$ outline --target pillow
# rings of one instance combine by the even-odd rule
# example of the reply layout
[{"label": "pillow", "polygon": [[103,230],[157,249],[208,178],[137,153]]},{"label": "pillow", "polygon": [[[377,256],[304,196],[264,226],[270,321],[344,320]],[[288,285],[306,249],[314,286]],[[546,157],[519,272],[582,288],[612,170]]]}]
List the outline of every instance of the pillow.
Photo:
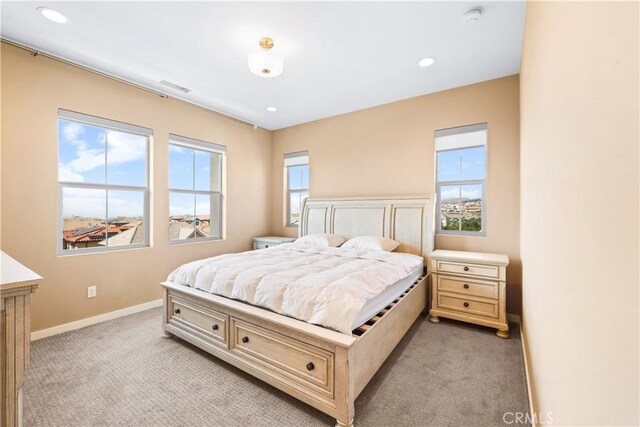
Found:
[{"label": "pillow", "polygon": [[344,243],[346,239],[340,235],[334,234],[330,234],[327,233],[323,234],[314,234],[301,237],[296,240],[295,244],[307,245],[309,246],[332,247],[337,247]]},{"label": "pillow", "polygon": [[391,252],[397,248],[400,244],[400,243],[384,237],[376,236],[360,236],[347,240],[340,248],[361,249],[374,250]]}]

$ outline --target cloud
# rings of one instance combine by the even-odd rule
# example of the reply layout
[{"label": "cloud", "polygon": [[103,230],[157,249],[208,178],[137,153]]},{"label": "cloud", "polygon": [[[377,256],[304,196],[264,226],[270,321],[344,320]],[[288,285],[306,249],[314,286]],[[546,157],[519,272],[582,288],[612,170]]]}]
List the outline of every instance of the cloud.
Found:
[{"label": "cloud", "polygon": [[455,198],[457,199],[460,195],[460,187],[458,186],[442,186],[441,189],[441,196],[443,200],[448,199]]},{"label": "cloud", "polygon": [[77,216],[104,219],[106,212],[106,190],[70,188],[63,188],[63,217]]},{"label": "cloud", "polygon": [[77,141],[79,136],[84,133],[84,129],[82,125],[78,123],[72,122],[67,122],[62,128],[64,138],[70,141]]},{"label": "cloud", "polygon": [[[170,201],[170,216],[179,215],[194,215],[194,205],[193,196],[189,195],[183,198],[181,197]],[[215,196],[208,197],[199,195],[196,203],[195,201],[195,209],[196,215],[206,215],[215,214],[218,205],[218,201]]]},{"label": "cloud", "polygon": [[84,178],[81,174],[71,171],[65,164],[59,163],[59,180],[66,182],[84,182]]},{"label": "cloud", "polygon": [[116,195],[112,192],[110,192],[109,199],[109,217],[112,218],[118,216],[135,217],[139,217],[143,216],[144,208],[143,204],[144,202],[142,193],[132,193],[132,197],[121,197]]},{"label": "cloud", "polygon": [[[106,191],[97,189],[73,188],[66,187],[63,191],[63,217],[77,216],[104,219],[106,214]],[[119,216],[138,217],[143,215],[144,209],[142,192],[136,192],[110,191],[109,196],[109,218]]]},{"label": "cloud", "polygon": [[114,131],[107,131],[107,156],[109,165],[117,165],[128,162],[144,159],[146,152],[146,142],[147,138],[142,136]]},{"label": "cloud", "polygon": [[59,165],[60,180],[64,181],[83,182],[84,178],[83,173],[105,166],[105,140],[106,140],[108,164],[114,166],[143,159],[146,155],[146,137],[138,135],[108,130],[98,136],[95,140],[101,145],[90,144],[84,136],[85,132],[83,125],[71,122],[62,126],[62,135],[65,141],[75,147],[74,159]]},{"label": "cloud", "polygon": [[88,172],[96,168],[104,166],[105,162],[104,149],[87,149],[86,146],[79,146],[76,152],[76,158],[65,165],[64,166],[74,173]]}]

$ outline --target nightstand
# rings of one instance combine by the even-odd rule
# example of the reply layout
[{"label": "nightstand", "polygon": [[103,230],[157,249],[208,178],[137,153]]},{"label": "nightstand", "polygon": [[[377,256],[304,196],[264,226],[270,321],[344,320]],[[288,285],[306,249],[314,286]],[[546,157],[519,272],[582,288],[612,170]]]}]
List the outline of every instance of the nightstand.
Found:
[{"label": "nightstand", "polygon": [[506,313],[506,270],[509,260],[506,255],[445,250],[436,250],[429,255],[432,269],[432,307],[430,311],[430,322],[439,323],[439,317],[443,317],[482,325],[498,329],[496,335],[501,338],[509,338],[508,323]]},{"label": "nightstand", "polygon": [[253,238],[253,249],[262,249],[282,244],[283,243],[288,243],[292,242],[296,240],[296,238],[283,237],[273,236],[266,236],[264,237],[259,237]]}]

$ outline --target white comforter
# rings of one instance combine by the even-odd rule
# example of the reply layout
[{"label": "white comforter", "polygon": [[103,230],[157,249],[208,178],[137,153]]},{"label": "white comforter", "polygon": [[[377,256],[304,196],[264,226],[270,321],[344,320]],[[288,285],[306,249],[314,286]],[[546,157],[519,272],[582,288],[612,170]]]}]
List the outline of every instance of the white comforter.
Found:
[{"label": "white comforter", "polygon": [[410,254],[333,248],[301,247],[295,244],[283,244],[265,249],[222,255],[185,264],[173,271],[168,277],[168,281],[187,285],[194,288],[268,308],[275,312],[334,329],[350,335],[352,325],[366,301],[381,293],[386,287],[405,277],[423,263],[423,258]]}]

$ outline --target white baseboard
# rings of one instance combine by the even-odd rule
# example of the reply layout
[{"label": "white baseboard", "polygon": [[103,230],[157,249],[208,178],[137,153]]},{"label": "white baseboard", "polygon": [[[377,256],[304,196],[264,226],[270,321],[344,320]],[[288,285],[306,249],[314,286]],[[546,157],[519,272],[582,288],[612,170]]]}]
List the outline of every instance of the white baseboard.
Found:
[{"label": "white baseboard", "polygon": [[520,322],[520,335],[523,355],[526,381],[529,403],[530,408],[529,411],[532,421],[532,427],[537,427],[538,423],[537,416],[538,412],[535,406],[535,401],[533,395],[532,379],[531,374],[531,369],[527,350],[528,346],[527,341],[522,322]]},{"label": "white baseboard", "polygon": [[153,301],[102,314],[88,318],[56,326],[50,328],[37,331],[31,333],[31,341],[35,341],[44,338],[92,325],[106,321],[122,317],[158,307],[163,305],[163,299],[159,299]]}]

